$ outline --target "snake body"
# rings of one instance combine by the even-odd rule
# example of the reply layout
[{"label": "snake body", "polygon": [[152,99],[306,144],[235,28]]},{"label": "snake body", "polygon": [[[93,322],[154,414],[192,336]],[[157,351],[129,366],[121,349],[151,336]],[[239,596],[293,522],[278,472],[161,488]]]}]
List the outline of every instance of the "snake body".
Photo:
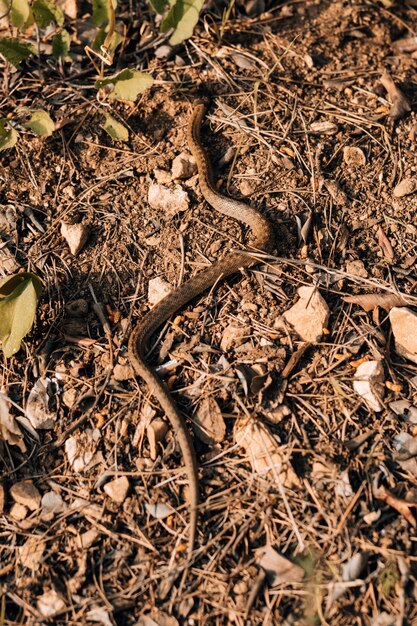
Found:
[{"label": "snake body", "polygon": [[[198,516],[199,492],[198,473],[195,452],[188,429],[167,387],[146,359],[147,345],[152,334],[181,308],[191,300],[214,285],[218,280],[239,272],[242,269],[253,265],[257,261],[244,251],[235,251],[230,253],[189,279],[165,297],[148,312],[131,332],[128,344],[129,357],[135,373],[146,382],[152,395],[157,399],[171,424],[180,447],[189,484],[190,508],[190,517],[188,539],[188,558],[192,554],[195,542]],[[268,220],[254,208],[242,202],[225,196],[217,191],[214,184],[211,164],[200,141],[200,129],[206,106],[199,103],[194,107],[187,130],[187,141],[197,164],[200,188],[205,199],[216,211],[242,222],[249,226],[254,236],[251,246],[255,249],[267,252],[272,251],[274,240],[272,226]]]}]

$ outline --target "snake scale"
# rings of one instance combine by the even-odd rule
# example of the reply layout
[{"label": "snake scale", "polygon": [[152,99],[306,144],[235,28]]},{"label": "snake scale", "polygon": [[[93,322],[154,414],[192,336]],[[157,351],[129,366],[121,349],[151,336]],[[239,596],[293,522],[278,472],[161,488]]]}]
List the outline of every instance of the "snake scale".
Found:
[{"label": "snake scale", "polygon": [[[188,539],[188,559],[193,552],[196,536],[198,515],[199,493],[198,473],[195,452],[188,429],[167,387],[146,359],[147,345],[152,334],[181,308],[191,300],[217,283],[218,281],[256,263],[256,259],[243,251],[231,251],[210,266],[196,274],[165,297],[150,310],[135,327],[129,336],[128,349],[129,357],[135,373],[146,382],[152,395],[157,399],[173,429],[181,451],[189,484],[190,516]],[[217,211],[249,226],[254,237],[250,246],[259,251],[269,252],[273,249],[274,240],[272,227],[268,219],[252,207],[243,202],[225,196],[217,191],[214,184],[211,164],[201,143],[200,130],[206,107],[201,103],[197,103],[194,108],[188,125],[187,136],[188,145],[197,163],[200,189],[205,200]]]}]

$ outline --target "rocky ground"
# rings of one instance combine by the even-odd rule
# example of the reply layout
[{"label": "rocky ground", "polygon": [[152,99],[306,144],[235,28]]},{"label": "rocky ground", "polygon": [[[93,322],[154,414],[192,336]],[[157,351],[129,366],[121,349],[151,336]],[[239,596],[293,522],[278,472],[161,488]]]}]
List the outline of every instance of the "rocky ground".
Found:
[{"label": "rocky ground", "polygon": [[[116,58],[117,69],[139,66],[156,80],[134,105],[110,100],[94,88],[94,69],[83,52],[92,27],[88,20],[89,5],[79,5],[69,27],[73,41],[68,62],[59,67],[44,57],[23,64],[19,70],[2,64],[1,117],[22,120],[28,107],[47,110],[58,130],[42,139],[18,122],[19,142],[1,153],[0,272],[32,271],[43,281],[43,291],[33,328],[15,357],[3,359],[0,400],[1,624],[111,625],[314,624],[385,626],[416,623],[417,391],[416,237],[417,179],[416,173],[417,13],[414,2],[295,1],[235,2],[225,15],[226,2],[206,2],[193,38],[173,49],[157,31],[154,15],[145,5],[117,7],[117,23],[124,26],[128,41]],[[153,341],[152,359],[184,414],[197,454],[202,498],[196,549],[186,577],[178,576],[187,547],[188,487],[176,438],[145,384],[133,377],[126,353],[130,330],[160,296],[229,251],[251,243],[243,226],[218,214],[204,202],[185,136],[193,103],[202,96],[210,102],[202,133],[220,191],[253,204],[272,220],[276,235],[275,253],[258,256],[259,265],[220,284],[179,312]],[[128,130],[128,141],[113,140],[103,128],[104,113],[109,113]]]}]

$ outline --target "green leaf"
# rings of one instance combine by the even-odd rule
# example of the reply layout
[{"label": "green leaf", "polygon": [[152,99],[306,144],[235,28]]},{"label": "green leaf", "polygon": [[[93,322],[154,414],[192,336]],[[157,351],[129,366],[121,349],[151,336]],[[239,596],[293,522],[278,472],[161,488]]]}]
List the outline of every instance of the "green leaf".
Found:
[{"label": "green leaf", "polygon": [[150,0],[150,2],[153,8],[157,13],[162,14],[164,13],[166,8],[168,4],[168,0]]},{"label": "green leaf", "polygon": [[70,47],[70,36],[68,32],[64,29],[54,36],[52,46],[52,54],[54,58],[59,59],[66,60],[67,58]]},{"label": "green leaf", "polygon": [[6,129],[7,119],[0,119],[0,152],[7,149],[12,148],[16,143],[18,139],[18,134],[16,130],[12,127]]},{"label": "green leaf", "polygon": [[204,2],[204,0],[177,0],[162,23],[161,27],[161,31],[166,32],[170,27],[175,29],[169,41],[170,45],[176,45],[181,43],[192,36],[194,28],[198,21],[200,12]]},{"label": "green leaf", "polygon": [[93,0],[93,5],[92,20],[95,27],[100,27],[109,22],[109,13],[108,0]]},{"label": "green leaf", "polygon": [[64,16],[62,10],[57,6],[53,0],[34,0],[32,7],[33,12],[36,22],[40,28],[46,28],[51,22],[55,22],[58,26],[62,26],[64,22]]},{"label": "green leaf", "polygon": [[108,113],[104,113],[105,119],[105,123],[102,127],[113,139],[122,141],[126,142],[129,138],[129,134],[127,128],[122,124],[115,119]]},{"label": "green leaf", "polygon": [[32,110],[30,120],[24,124],[25,127],[30,129],[34,132],[39,136],[50,136],[55,130],[55,124],[47,112],[43,110]]},{"label": "green leaf", "polygon": [[[95,51],[101,53],[101,47],[104,43],[107,36],[106,28],[99,30],[97,34],[91,47]],[[112,58],[116,49],[120,44],[123,40],[122,34],[121,36],[116,30],[113,34],[107,51],[110,57]]]},{"label": "green leaf", "polygon": [[136,70],[131,70],[126,68],[120,72],[110,77],[96,81],[95,86],[98,90],[99,89],[108,85],[113,85],[113,91],[110,95],[111,99],[127,100],[134,102],[139,94],[143,92],[153,84],[154,80],[149,74],[146,74]]},{"label": "green leaf", "polygon": [[41,293],[41,281],[36,275],[29,273],[21,273],[5,279],[0,283],[0,339],[3,352],[6,357],[10,357],[20,349],[21,342],[24,336],[29,332],[32,327],[35,315],[37,303]]},{"label": "green leaf", "polygon": [[16,38],[2,37],[0,39],[0,54],[4,56],[10,63],[16,67],[25,59],[26,59],[32,54],[36,54],[35,48],[30,44]]},{"label": "green leaf", "polygon": [[[13,26],[20,29],[27,25],[33,21],[33,16],[31,8],[27,0],[12,0],[12,5],[10,13],[10,21]],[[10,5],[10,0],[9,1],[9,7]]]}]

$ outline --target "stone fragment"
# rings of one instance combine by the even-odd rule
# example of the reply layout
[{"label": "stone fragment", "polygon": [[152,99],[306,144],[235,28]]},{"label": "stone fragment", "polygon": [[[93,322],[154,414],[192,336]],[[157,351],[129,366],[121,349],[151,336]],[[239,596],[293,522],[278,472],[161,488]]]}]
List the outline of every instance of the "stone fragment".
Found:
[{"label": "stone fragment", "polygon": [[41,503],[41,495],[31,480],[25,480],[14,484],[10,489],[10,493],[14,501],[20,504],[25,506],[32,511],[36,510],[40,507]]},{"label": "stone fragment", "polygon": [[354,276],[368,278],[368,273],[362,260],[358,260],[346,261],[346,272]]},{"label": "stone fragment", "polygon": [[123,364],[117,363],[114,368],[113,373],[113,377],[116,381],[121,382],[134,378],[135,374],[133,367],[129,364]]},{"label": "stone fragment", "polygon": [[96,529],[92,528],[77,536],[76,539],[77,546],[82,549],[82,548],[87,549],[93,545],[96,541],[100,535],[100,533]]},{"label": "stone fragment", "polygon": [[326,120],[328,121],[323,121],[313,122],[310,126],[310,130],[316,134],[322,135],[324,134],[329,135],[333,135],[337,133],[339,129],[337,125],[333,122]]},{"label": "stone fragment", "polygon": [[156,183],[151,183],[148,192],[148,201],[150,206],[155,209],[166,212],[170,215],[174,215],[180,212],[187,210],[189,206],[189,196],[178,184],[172,189]]},{"label": "stone fragment", "polygon": [[354,146],[346,146],[343,151],[343,158],[345,163],[350,167],[360,167],[366,165],[366,157],[364,152],[361,148]]},{"label": "stone fragment", "polygon": [[50,514],[54,515],[60,513],[64,511],[65,505],[61,495],[53,491],[49,491],[42,496],[41,507],[42,505],[42,514]]},{"label": "stone fragment", "polygon": [[160,46],[155,50],[155,57],[159,59],[169,60],[174,55],[174,51],[172,47],[172,46],[165,44]]},{"label": "stone fragment", "polygon": [[161,418],[157,418],[152,420],[146,427],[147,437],[149,442],[150,452],[150,458],[154,461],[156,460],[157,456],[160,451],[159,447],[159,443],[163,441],[168,430],[168,425],[165,420]]},{"label": "stone fragment", "polygon": [[197,171],[196,161],[192,155],[187,152],[183,152],[176,156],[173,161],[171,170],[173,179],[187,179],[194,175]]},{"label": "stone fragment", "polygon": [[160,277],[156,277],[156,278],[149,280],[148,287],[148,299],[149,303],[153,306],[157,304],[167,295],[172,291],[173,287],[166,281]]},{"label": "stone fragment", "polygon": [[17,521],[21,521],[24,520],[28,513],[28,509],[27,507],[23,505],[18,503],[14,503],[11,508],[10,511],[10,517]]},{"label": "stone fragment", "polygon": [[63,237],[66,241],[72,254],[76,257],[80,252],[86,243],[89,237],[90,232],[88,227],[82,223],[76,224],[70,224],[63,222],[61,224],[61,233]]},{"label": "stone fragment", "polygon": [[19,268],[19,264],[16,261],[14,256],[7,247],[1,245],[0,250],[0,276],[4,276],[16,273]]},{"label": "stone fragment", "polygon": [[320,340],[323,333],[323,329],[326,328],[329,318],[329,309],[326,302],[319,292],[315,287],[303,286],[298,289],[300,300],[283,314],[285,319],[294,329],[303,340],[309,342],[316,342]]},{"label": "stone fragment", "polygon": [[104,485],[104,491],[114,502],[118,504],[122,504],[126,498],[130,485],[128,478],[124,475],[109,482]]},{"label": "stone fragment", "polygon": [[243,179],[240,184],[239,187],[241,193],[246,197],[252,196],[255,190],[254,185],[248,180]]},{"label": "stone fragment", "polygon": [[172,175],[169,171],[162,169],[155,169],[154,172],[154,176],[157,182],[157,183],[164,184],[168,184],[173,181],[172,180]]},{"label": "stone fragment", "polygon": [[62,597],[53,589],[51,589],[38,598],[37,603],[37,607],[42,616],[49,618],[54,616],[62,611],[66,609],[66,605]]},{"label": "stone fragment", "polygon": [[62,397],[62,401],[65,406],[70,409],[72,409],[76,402],[77,398],[79,394],[75,388],[69,388],[64,391]]},{"label": "stone fragment", "polygon": [[412,194],[416,190],[417,186],[417,178],[405,178],[397,184],[393,191],[394,197],[399,198]]},{"label": "stone fragment", "polygon": [[384,407],[382,400],[384,395],[384,368],[381,360],[374,360],[361,363],[357,368],[355,374],[355,379],[353,383],[353,387],[356,393],[363,398],[369,408],[376,412],[382,411]]},{"label": "stone fragment", "polygon": [[227,352],[232,346],[238,346],[245,342],[247,338],[251,335],[251,326],[235,326],[231,325],[226,327],[223,333],[220,345],[220,347],[223,352]]},{"label": "stone fragment", "polygon": [[390,310],[389,316],[395,341],[395,348],[396,352],[405,358],[417,364],[417,314],[408,307],[395,307]]}]

